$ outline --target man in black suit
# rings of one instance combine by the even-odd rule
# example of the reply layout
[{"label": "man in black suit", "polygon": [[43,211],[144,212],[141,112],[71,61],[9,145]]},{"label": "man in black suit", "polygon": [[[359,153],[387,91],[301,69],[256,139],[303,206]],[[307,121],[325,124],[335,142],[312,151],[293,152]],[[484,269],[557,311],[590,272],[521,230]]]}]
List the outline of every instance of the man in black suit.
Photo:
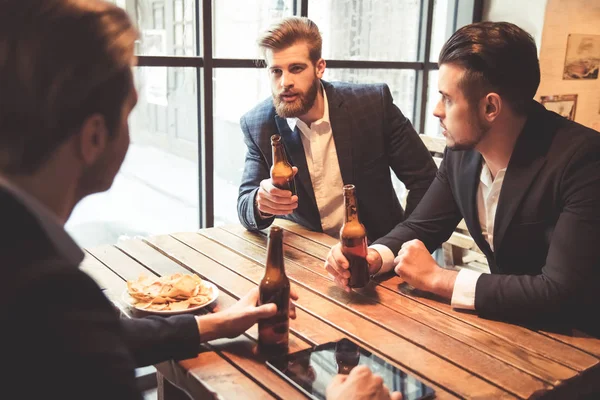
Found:
[{"label": "man in black suit", "polygon": [[[395,272],[413,287],[450,299],[454,308],[473,309],[481,316],[554,327],[577,327],[595,335],[600,335],[598,283],[600,279],[600,263],[597,251],[600,238],[600,134],[547,110],[532,99],[539,85],[540,73],[535,43],[529,34],[513,24],[485,22],[463,27],[453,34],[441,51],[438,87],[442,98],[433,113],[439,118],[447,144],[447,149],[436,178],[412,216],[376,242],[384,247],[383,252],[370,249],[371,273],[382,273],[395,267]],[[459,272],[439,268],[429,253],[449,238],[462,217],[465,221],[471,235],[487,257],[491,273],[480,274],[464,269]],[[340,286],[346,287],[348,274],[346,261],[336,245],[331,251],[325,266]]]},{"label": "man in black suit", "polygon": [[104,399],[142,399],[135,382],[134,368],[167,360],[196,357],[200,343],[221,337],[235,337],[250,328],[258,319],[275,315],[276,305],[268,304],[257,307],[258,290],[254,289],[233,306],[221,312],[203,316],[183,315],[166,318],[120,319],[95,282],[78,268],[84,254],[62,228],[74,207],[85,195],[109,189],[130,145],[127,118],[137,99],[131,70],[134,60],[133,49],[137,34],[125,11],[111,4],[94,0],[7,0],[0,3],[0,182],[0,264],[4,293],[0,313],[2,317],[0,352],[7,367],[2,377],[2,388],[17,398]]},{"label": "man in black suit", "polygon": [[[290,17],[282,20],[268,30],[259,38],[258,43],[264,54],[271,82],[272,98],[267,99],[243,116],[240,121],[247,149],[245,164],[238,200],[238,215],[242,224],[249,230],[264,229],[272,223],[275,215],[287,218],[315,231],[322,231],[332,236],[338,237],[344,216],[343,184],[356,185],[361,222],[365,225],[370,242],[381,237],[412,212],[435,177],[436,167],[431,156],[408,120],[393,103],[390,91],[386,84],[369,85],[321,81],[326,64],[321,55],[322,40],[316,25],[308,18]],[[281,134],[286,152],[297,173],[296,178],[297,196],[288,191],[274,187],[269,175],[272,161],[270,137],[274,134]],[[405,211],[401,206],[392,184],[390,167],[409,190]]]}]

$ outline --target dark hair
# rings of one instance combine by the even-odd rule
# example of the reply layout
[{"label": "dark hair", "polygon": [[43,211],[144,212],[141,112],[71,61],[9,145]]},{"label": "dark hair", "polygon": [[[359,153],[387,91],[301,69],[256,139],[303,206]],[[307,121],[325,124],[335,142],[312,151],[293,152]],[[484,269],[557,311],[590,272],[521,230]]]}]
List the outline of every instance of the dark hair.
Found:
[{"label": "dark hair", "polygon": [[132,76],[133,49],[137,33],[125,11],[107,2],[95,0],[2,0],[0,7],[0,171],[16,174],[32,173],[43,164],[56,148],[78,130],[87,117],[95,113],[101,113],[105,118],[109,132],[113,133],[121,117],[122,106],[130,91]]},{"label": "dark hair", "polygon": [[316,24],[311,20],[305,17],[301,17],[291,16],[283,19],[270,26],[257,40],[257,44],[262,51],[264,56],[265,49],[277,50],[281,50],[289,47],[299,42],[306,42],[309,48],[309,56],[314,65],[321,57],[322,49],[322,37]]},{"label": "dark hair", "polygon": [[458,85],[472,105],[492,90],[508,101],[514,111],[521,114],[526,113],[539,85],[540,79],[540,71],[535,42],[531,35],[516,25],[505,22],[481,22],[465,26],[456,31],[444,45],[439,55],[439,64],[455,64],[465,68],[465,75]]}]

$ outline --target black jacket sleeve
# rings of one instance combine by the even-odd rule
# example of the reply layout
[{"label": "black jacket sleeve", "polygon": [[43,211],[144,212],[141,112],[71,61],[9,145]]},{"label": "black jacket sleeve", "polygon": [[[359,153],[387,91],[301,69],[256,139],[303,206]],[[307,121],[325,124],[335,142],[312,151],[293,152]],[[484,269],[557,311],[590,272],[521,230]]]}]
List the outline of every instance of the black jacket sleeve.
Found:
[{"label": "black jacket sleeve", "polygon": [[120,323],[112,306],[92,279],[74,267],[69,271],[50,272],[50,266],[43,274],[29,277],[26,285],[19,289],[23,296],[11,306],[10,314],[4,316],[15,324],[3,327],[3,357],[10,361],[10,366],[2,381],[15,389],[4,388],[22,398],[101,399],[143,399],[135,383],[135,365],[124,339]]},{"label": "black jacket sleeve", "polygon": [[124,335],[124,339],[127,346],[133,356],[136,367],[154,364],[171,359],[179,360],[195,357],[198,353],[200,345],[200,339],[198,327],[195,317],[189,314],[168,317],[152,316],[143,318],[121,319]]},{"label": "black jacket sleeve", "polygon": [[433,182],[409,218],[396,226],[385,236],[375,241],[374,244],[381,244],[386,246],[396,255],[404,242],[415,239],[421,240],[431,253],[449,238],[461,219],[462,215],[455,201],[447,178],[445,160],[441,165]]}]

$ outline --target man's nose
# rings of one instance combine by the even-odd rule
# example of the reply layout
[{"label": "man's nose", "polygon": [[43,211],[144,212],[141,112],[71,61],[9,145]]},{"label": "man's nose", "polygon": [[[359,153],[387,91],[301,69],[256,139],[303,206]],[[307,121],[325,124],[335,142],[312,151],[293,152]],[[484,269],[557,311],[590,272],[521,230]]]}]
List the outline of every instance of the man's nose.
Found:
[{"label": "man's nose", "polygon": [[443,107],[442,100],[439,100],[437,103],[435,109],[434,107],[433,115],[436,117],[441,119],[443,116]]},{"label": "man's nose", "polygon": [[288,73],[284,72],[282,75],[281,84],[282,87],[286,88],[290,88],[294,86],[293,79],[292,75]]}]

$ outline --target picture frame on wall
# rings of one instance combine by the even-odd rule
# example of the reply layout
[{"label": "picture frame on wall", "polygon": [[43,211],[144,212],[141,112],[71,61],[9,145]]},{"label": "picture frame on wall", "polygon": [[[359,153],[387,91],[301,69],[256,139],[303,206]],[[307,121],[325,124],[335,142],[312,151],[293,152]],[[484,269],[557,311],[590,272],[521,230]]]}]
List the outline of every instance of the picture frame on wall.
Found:
[{"label": "picture frame on wall", "polygon": [[574,121],[578,94],[565,94],[563,95],[559,95],[541,96],[541,104],[545,106],[549,110],[555,112],[560,115],[570,120]]},{"label": "picture frame on wall", "polygon": [[589,80],[598,78],[600,66],[600,35],[576,34],[569,34],[568,38],[563,75],[563,80],[575,80],[582,79]]}]

